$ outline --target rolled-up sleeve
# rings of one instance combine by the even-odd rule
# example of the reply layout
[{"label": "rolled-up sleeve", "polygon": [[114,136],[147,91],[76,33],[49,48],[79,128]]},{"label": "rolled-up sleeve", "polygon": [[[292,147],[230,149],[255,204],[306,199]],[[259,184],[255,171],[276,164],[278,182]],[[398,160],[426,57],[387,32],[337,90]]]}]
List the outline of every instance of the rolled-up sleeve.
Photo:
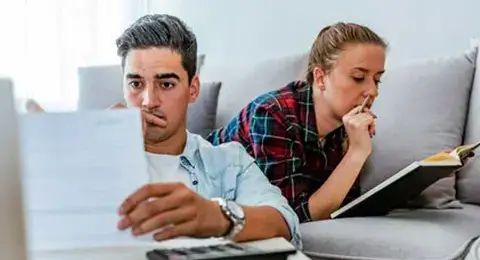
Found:
[{"label": "rolled-up sleeve", "polygon": [[240,144],[237,145],[240,152],[240,156],[239,166],[241,170],[237,177],[237,182],[236,201],[240,204],[250,206],[270,206],[276,209],[283,217],[288,224],[291,236],[291,242],[296,248],[301,250],[303,245],[302,244],[299,228],[299,220],[297,215],[293,209],[289,205],[285,197],[283,197],[280,189],[276,186],[270,183],[264,174],[256,164],[252,157],[246,152]]}]

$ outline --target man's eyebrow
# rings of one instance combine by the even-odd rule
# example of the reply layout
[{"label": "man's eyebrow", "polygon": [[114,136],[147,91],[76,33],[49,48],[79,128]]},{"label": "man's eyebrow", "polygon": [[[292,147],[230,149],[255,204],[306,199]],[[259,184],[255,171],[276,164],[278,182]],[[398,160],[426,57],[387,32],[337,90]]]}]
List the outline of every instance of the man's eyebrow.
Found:
[{"label": "man's eyebrow", "polygon": [[140,79],[142,78],[139,74],[127,73],[125,76],[126,79]]},{"label": "man's eyebrow", "polygon": [[162,79],[166,79],[173,78],[179,80],[180,80],[180,77],[175,73],[160,73],[162,74],[157,74],[155,75],[155,79],[161,80]]}]

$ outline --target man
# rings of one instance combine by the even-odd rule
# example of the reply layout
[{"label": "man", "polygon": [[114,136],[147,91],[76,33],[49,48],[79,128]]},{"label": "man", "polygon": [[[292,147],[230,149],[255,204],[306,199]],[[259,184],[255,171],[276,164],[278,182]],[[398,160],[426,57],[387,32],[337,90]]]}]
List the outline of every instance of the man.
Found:
[{"label": "man", "polygon": [[[200,91],[200,82],[196,73],[197,44],[195,36],[183,22],[175,17],[167,15],[146,15],[127,28],[117,40],[118,54],[121,58],[124,75],[124,96],[128,107],[141,108],[146,155],[149,166],[149,172],[152,182],[140,188],[125,200],[118,210],[122,217],[117,226],[122,230],[130,229],[134,236],[152,234],[157,241],[181,236],[204,237],[226,237],[239,242],[277,237],[284,237],[297,247],[301,247],[298,227],[299,223],[298,218],[277,187],[271,185],[254,161],[239,143],[230,143],[215,147],[199,136],[188,132],[186,128],[186,115],[188,104],[195,101]],[[31,111],[41,111],[42,107],[30,100],[27,107]]]}]

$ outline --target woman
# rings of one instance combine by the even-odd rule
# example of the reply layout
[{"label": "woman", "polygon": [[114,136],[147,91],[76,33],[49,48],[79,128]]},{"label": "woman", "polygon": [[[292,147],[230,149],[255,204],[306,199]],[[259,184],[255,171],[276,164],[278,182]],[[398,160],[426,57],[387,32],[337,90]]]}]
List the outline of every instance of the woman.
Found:
[{"label": "woman", "polygon": [[[280,89],[260,96],[250,103],[226,126],[211,133],[208,140],[214,144],[235,141],[242,143],[273,184],[277,185],[297,213],[302,222],[329,218],[330,214],[344,204],[359,196],[360,191],[357,179],[362,167],[372,151],[371,137],[375,134],[375,117],[369,110],[378,94],[378,87],[384,68],[387,44],[375,33],[367,27],[351,23],[336,23],[321,30],[312,46],[309,58],[306,81],[295,81]],[[365,100],[365,106],[360,109]]]}]

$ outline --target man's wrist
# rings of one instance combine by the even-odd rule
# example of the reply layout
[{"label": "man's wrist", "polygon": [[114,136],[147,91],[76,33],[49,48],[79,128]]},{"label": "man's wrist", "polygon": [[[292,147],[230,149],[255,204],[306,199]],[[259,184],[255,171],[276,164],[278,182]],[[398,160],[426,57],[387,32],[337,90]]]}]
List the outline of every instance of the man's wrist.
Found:
[{"label": "man's wrist", "polygon": [[225,214],[221,208],[220,204],[218,202],[212,201],[210,202],[214,205],[215,211],[217,216],[220,216],[216,219],[220,220],[217,223],[215,232],[214,232],[216,237],[221,237],[226,236],[231,229],[233,224],[230,220]]}]

